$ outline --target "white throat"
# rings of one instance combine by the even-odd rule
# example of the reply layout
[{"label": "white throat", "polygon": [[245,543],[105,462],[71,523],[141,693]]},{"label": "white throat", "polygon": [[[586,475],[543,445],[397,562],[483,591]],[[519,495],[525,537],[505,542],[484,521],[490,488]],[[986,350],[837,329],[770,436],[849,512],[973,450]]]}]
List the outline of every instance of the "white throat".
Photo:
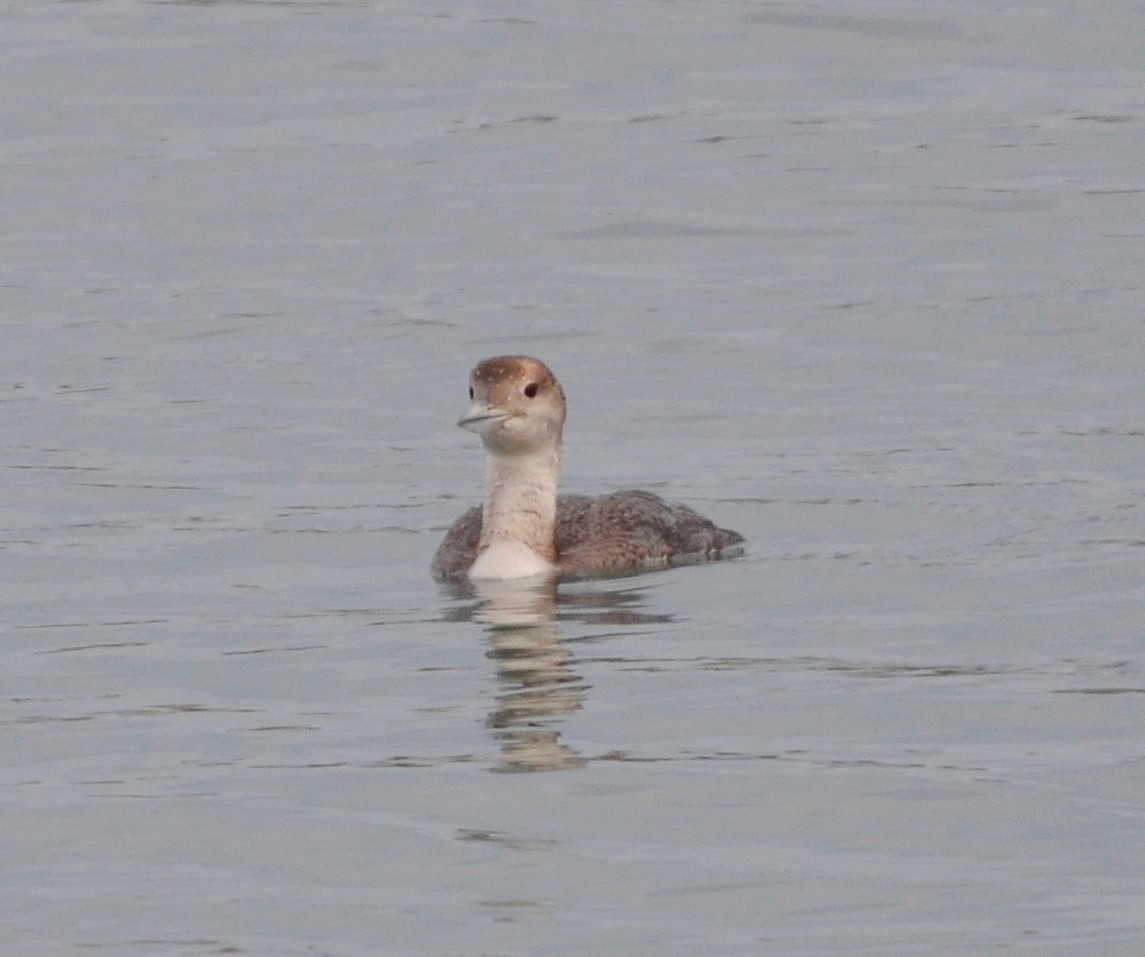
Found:
[{"label": "white throat", "polygon": [[559,448],[533,453],[506,455],[489,452],[487,456],[488,482],[482,517],[482,531],[477,557],[469,572],[471,578],[519,578],[553,573],[555,569],[554,527],[555,523]]}]

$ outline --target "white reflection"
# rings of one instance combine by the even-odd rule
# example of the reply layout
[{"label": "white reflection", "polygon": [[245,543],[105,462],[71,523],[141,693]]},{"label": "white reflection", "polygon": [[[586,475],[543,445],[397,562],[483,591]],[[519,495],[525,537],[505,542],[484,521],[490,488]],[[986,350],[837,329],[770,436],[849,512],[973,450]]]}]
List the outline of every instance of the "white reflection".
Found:
[{"label": "white reflection", "polygon": [[645,583],[635,588],[617,582],[585,588],[566,586],[562,592],[552,580],[536,579],[473,581],[448,588],[455,596],[473,600],[450,613],[454,619],[478,622],[486,627],[489,658],[496,663],[498,690],[487,724],[502,750],[497,770],[518,772],[560,770],[584,766],[585,759],[572,747],[562,742],[559,724],[563,717],[580,709],[589,687],[575,670],[575,659],[561,639],[559,621],[572,621],[614,627],[667,622],[672,616],[643,613]]}]

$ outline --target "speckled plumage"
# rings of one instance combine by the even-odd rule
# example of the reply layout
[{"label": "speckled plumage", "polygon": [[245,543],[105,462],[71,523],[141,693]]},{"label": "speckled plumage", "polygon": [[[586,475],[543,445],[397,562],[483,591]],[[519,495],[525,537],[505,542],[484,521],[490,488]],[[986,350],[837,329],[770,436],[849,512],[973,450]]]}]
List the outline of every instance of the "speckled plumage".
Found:
[{"label": "speckled plumage", "polygon": [[[565,406],[563,391],[544,363],[528,357],[504,356],[486,360],[476,367],[470,379],[474,405],[460,424],[480,433],[490,455],[490,488],[484,506],[469,509],[449,529],[433,560],[431,571],[438,580],[455,581],[467,579],[478,557],[500,533],[530,541],[530,547],[551,565],[551,573],[563,578],[603,576],[714,558],[744,541],[734,530],[722,529],[684,504],[670,503],[647,491],[625,490],[594,498],[582,495],[559,495],[549,506],[529,507],[526,514],[509,516],[517,524],[505,531],[507,509],[502,499],[531,502],[548,494],[554,495]],[[517,471],[529,476],[534,474],[516,464],[517,458],[532,462],[533,471],[541,474],[534,496],[516,495],[507,475]],[[487,515],[497,527],[485,528]]]}]

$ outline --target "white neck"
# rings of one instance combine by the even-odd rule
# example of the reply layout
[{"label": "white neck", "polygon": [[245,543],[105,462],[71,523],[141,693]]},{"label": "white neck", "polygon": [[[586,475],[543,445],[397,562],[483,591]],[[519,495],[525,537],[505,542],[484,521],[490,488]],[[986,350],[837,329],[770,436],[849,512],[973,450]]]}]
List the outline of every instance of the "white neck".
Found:
[{"label": "white neck", "polygon": [[482,529],[477,558],[469,573],[474,578],[512,578],[551,573],[555,562],[554,533],[560,451],[559,447],[528,454],[502,455],[490,452],[487,456],[488,478],[487,492],[483,507]]}]

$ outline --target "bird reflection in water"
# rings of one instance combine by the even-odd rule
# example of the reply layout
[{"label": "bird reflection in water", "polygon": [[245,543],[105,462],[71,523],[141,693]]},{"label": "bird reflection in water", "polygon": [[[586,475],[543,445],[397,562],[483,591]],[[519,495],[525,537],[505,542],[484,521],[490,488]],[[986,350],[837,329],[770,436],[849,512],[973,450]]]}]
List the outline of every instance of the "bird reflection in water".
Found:
[{"label": "bird reflection in water", "polygon": [[487,627],[488,656],[496,665],[499,690],[486,724],[502,749],[498,771],[511,772],[553,771],[582,767],[587,759],[561,740],[560,720],[581,708],[589,687],[575,670],[574,656],[562,642],[558,620],[575,620],[612,625],[667,620],[669,616],[648,616],[636,611],[640,593],[630,589],[559,593],[555,581],[541,579],[474,581],[453,589],[456,595],[476,599],[450,617],[477,622]]}]

